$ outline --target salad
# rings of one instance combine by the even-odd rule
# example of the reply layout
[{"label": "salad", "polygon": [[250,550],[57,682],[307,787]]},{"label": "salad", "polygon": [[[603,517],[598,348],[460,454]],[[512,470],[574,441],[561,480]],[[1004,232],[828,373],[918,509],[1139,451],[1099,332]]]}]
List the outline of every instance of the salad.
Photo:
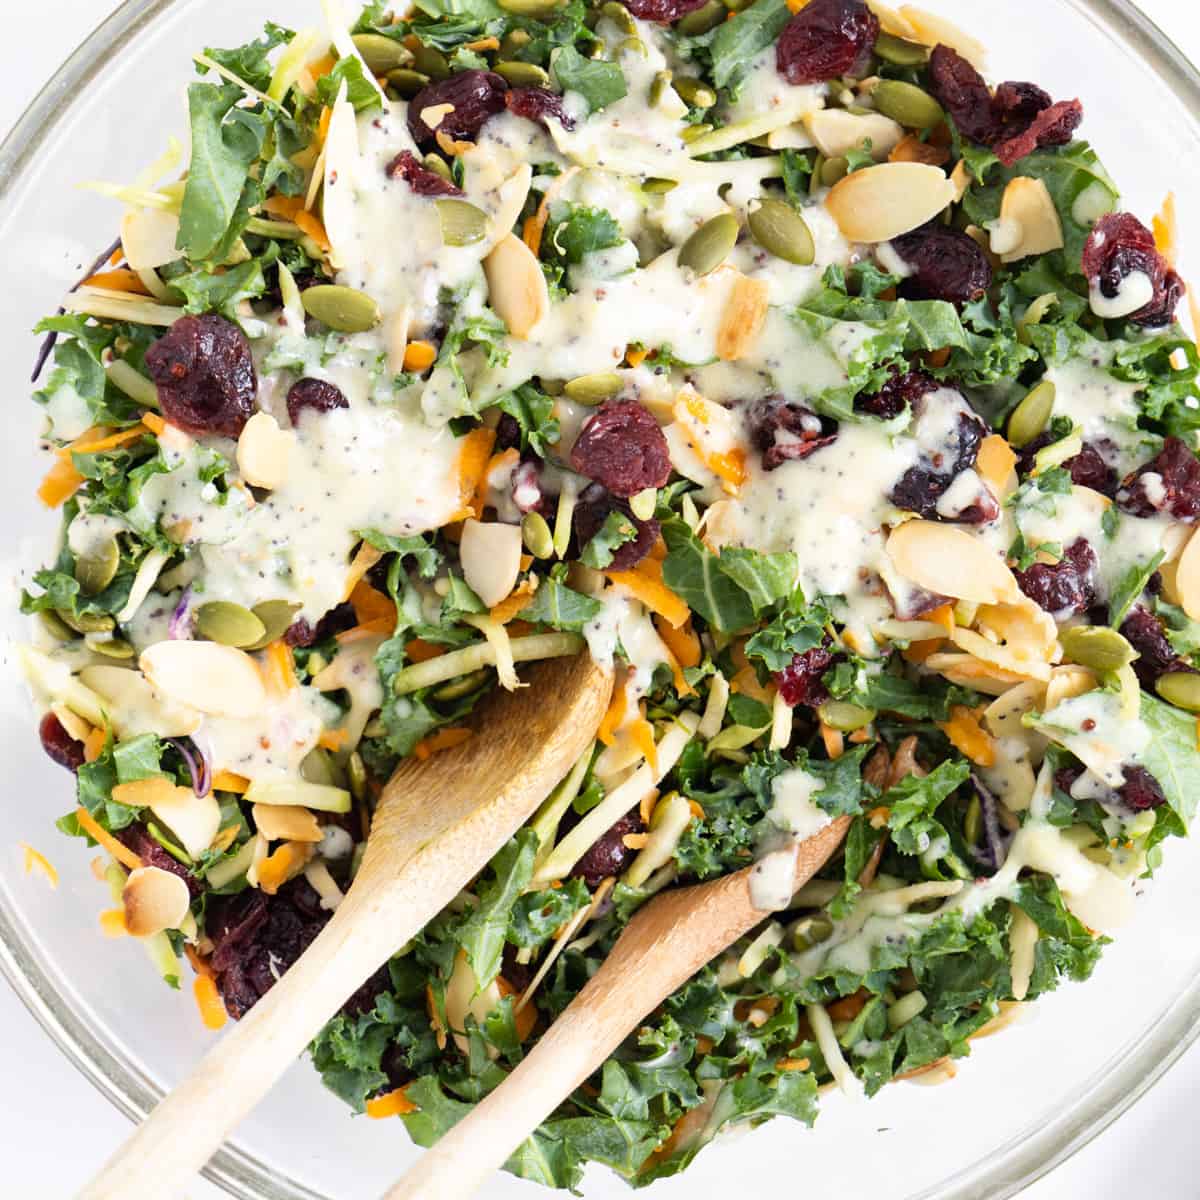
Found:
[{"label": "salad", "polygon": [[[617,687],[594,744],[478,879],[370,980],[346,980],[347,1002],[310,1048],[323,1081],[358,1113],[400,1119],[427,1146],[497,1084],[594,972],[634,911],[656,892],[752,866],[761,926],[670,997],[507,1164],[519,1176],[571,1188],[595,1160],[640,1186],[683,1169],[720,1130],[784,1115],[812,1123],[822,1088],[872,1094],[893,1080],[949,1078],[969,1045],[1066,980],[1085,980],[1172,836],[1185,835],[1200,786],[1199,353],[1181,326],[1173,202],[1148,227],[1130,212],[1082,132],[1084,106],[1027,82],[985,82],[983,44],[938,16],[856,0],[419,0],[408,12],[372,2],[352,21],[330,1],[325,29],[268,28],[247,46],[203,49],[187,92],[191,157],[175,142],[133,182],[90,185],[123,205],[119,239],[47,320],[37,375],[51,465],[38,495],[62,513],[61,542],[21,597],[35,630],[22,652],[49,756],[75,773],[76,799],[58,829],[90,846],[112,899],[101,926],[141,941],[167,984],[192,988],[207,1027],[244,1015],[314,939],[353,881],[381,789],[400,759],[440,754],[473,736],[468,714],[530,661],[585,652],[616,667]],[[842,815],[852,818],[842,851],[793,895],[796,844]]]}]

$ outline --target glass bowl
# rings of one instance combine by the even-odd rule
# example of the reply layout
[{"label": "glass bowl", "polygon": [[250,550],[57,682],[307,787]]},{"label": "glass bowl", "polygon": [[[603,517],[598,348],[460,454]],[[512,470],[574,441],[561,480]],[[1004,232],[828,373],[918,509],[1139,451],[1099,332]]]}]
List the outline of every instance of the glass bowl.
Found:
[{"label": "glass bowl", "polygon": [[[753,1192],[778,1183],[803,1155],[805,1176],[845,1200],[880,1196],[879,1170],[863,1170],[863,1151],[886,1166],[888,1200],[1003,1200],[1077,1150],[1130,1106],[1200,1034],[1200,948],[1192,923],[1200,905],[1200,846],[1172,845],[1158,879],[1144,889],[1136,921],[1107,952],[1090,985],[1064,987],[1003,1035],[978,1043],[953,1083],[936,1089],[897,1085],[863,1106],[828,1097],[814,1132],[784,1120],[709,1148],[692,1172],[654,1186],[660,1200],[724,1190]],[[52,538],[56,521],[33,497],[44,462],[32,452],[40,418],[23,393],[37,345],[29,332],[113,236],[119,214],[115,202],[77,190],[81,179],[129,180],[160,153],[169,134],[186,132],[184,89],[191,53],[207,45],[236,45],[254,35],[268,16],[296,26],[320,23],[318,0],[128,0],[62,67],[0,149],[0,270],[8,315],[0,344],[10,407],[9,432],[0,455],[0,502],[9,516],[8,593],[0,610],[0,635],[23,636],[14,594]],[[187,988],[174,994],[159,984],[137,944],[103,939],[96,918],[107,899],[79,845],[59,841],[51,823],[73,804],[67,780],[39,750],[26,697],[6,646],[0,701],[11,711],[0,738],[11,786],[0,863],[0,967],[51,1038],[120,1110],[139,1119],[210,1045]],[[1173,188],[1183,214],[1200,210],[1200,76],[1154,26],[1123,0],[925,0],[989,43],[992,77],[1035,80],[1058,97],[1082,96],[1088,112],[1083,130],[1125,191],[1125,205],[1147,220]],[[207,1172],[234,1196],[286,1200],[375,1197],[416,1157],[400,1123],[353,1118],[306,1063],[297,1063]],[[48,852],[62,875],[57,892],[23,874],[19,840]],[[622,1195],[626,1186],[611,1174],[595,1169],[584,1185],[589,1198]],[[489,1185],[487,1196],[531,1195],[531,1186],[502,1176]],[[1200,282],[1200,251],[1184,258],[1182,271]]]}]

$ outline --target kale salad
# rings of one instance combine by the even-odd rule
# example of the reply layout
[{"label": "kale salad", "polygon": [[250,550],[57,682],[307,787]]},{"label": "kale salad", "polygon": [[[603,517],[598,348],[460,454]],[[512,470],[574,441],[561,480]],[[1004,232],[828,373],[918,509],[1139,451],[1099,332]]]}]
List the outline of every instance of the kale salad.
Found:
[{"label": "kale salad", "polygon": [[[89,185],[122,206],[118,239],[37,331],[47,336],[35,375],[51,464],[38,496],[62,515],[60,544],[21,596],[34,630],[21,652],[49,756],[75,774],[76,798],[57,828],[88,846],[111,897],[102,929],[141,940],[166,983],[192,989],[207,1027],[242,1017],[310,944],[351,886],[381,790],[400,759],[455,753],[488,693],[519,686],[522,663],[585,652],[615,667],[616,688],[594,744],[478,879],[370,980],[346,979],[347,1003],[310,1047],[323,1081],[357,1113],[400,1120],[427,1146],[500,1082],[597,969],[631,915],[653,894],[755,865],[760,926],[670,997],[509,1161],[513,1173],[568,1189],[597,1161],[638,1187],[682,1170],[719,1131],[784,1115],[811,1124],[823,1088],[872,1094],[894,1080],[949,1078],[970,1044],[1061,983],[1086,979],[1200,795],[1199,354],[1181,325],[1173,203],[1148,225],[1128,211],[1083,131],[1084,105],[1025,81],[986,82],[983,44],[931,13],[852,0],[423,0],[346,15],[330,0],[323,29],[268,28],[249,45],[203,48],[187,91],[191,152],[174,143],[133,182]],[[790,887],[797,843],[841,816],[851,818],[842,850],[798,893]]]}]

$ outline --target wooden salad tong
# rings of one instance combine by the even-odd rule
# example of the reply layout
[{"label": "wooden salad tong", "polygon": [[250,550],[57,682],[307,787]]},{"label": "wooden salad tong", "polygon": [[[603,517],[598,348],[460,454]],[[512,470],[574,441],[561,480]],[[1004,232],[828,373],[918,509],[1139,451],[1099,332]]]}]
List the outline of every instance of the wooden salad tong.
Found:
[{"label": "wooden salad tong", "polygon": [[[540,1124],[596,1070],[648,1014],[700,969],[768,916],[751,902],[751,867],[710,882],[663,893],[637,911],[598,971],[507,1078],[450,1131],[388,1192],[384,1200],[466,1200]],[[827,862],[843,840],[851,818],[841,817],[799,845],[792,887],[797,891]]]},{"label": "wooden salad tong", "polygon": [[141,1200],[174,1197],[304,1050],[355,989],[439,913],[485,866],[591,744],[612,693],[612,670],[595,664],[588,653],[535,664],[525,688],[492,696],[480,709],[473,738],[424,762],[404,760],[388,783],[375,812],[362,864],[342,903],[312,945],[253,1009],[203,1058],[192,1074],[162,1101],[81,1193],[80,1200]]}]

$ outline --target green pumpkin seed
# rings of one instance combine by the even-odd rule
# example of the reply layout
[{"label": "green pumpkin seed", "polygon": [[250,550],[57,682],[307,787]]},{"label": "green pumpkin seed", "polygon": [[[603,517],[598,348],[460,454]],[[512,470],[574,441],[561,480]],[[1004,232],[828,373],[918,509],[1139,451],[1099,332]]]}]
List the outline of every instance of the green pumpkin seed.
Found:
[{"label": "green pumpkin seed", "polygon": [[668,70],[661,70],[656,73],[651,83],[648,95],[649,103],[652,107],[658,106],[669,88],[672,80],[672,72]]},{"label": "green pumpkin seed", "polygon": [[1028,445],[1046,429],[1050,421],[1056,397],[1056,387],[1052,380],[1043,380],[1028,392],[1015,408],[1009,418],[1007,433],[1009,443],[1018,448]]},{"label": "green pumpkin seed", "polygon": [[549,17],[565,5],[565,0],[498,0],[501,8],[517,15],[541,19]]},{"label": "green pumpkin seed", "polygon": [[501,41],[498,53],[499,59],[508,60],[529,44],[532,39],[531,35],[528,31],[521,29],[513,29]]},{"label": "green pumpkin seed", "polygon": [[67,625],[82,634],[97,633],[107,633],[115,628],[115,620],[111,615],[95,613],[80,613],[73,616],[65,610],[57,609],[55,614]]},{"label": "green pumpkin seed", "polygon": [[357,749],[349,755],[347,762],[347,773],[349,786],[352,796],[357,800],[362,800],[366,794],[367,780],[367,774],[364,762]]},{"label": "green pumpkin seed", "polygon": [[586,51],[586,55],[589,59],[596,60],[600,60],[604,59],[607,49],[607,44],[604,39],[597,38],[591,44]]},{"label": "green pumpkin seed", "polygon": [[75,560],[74,576],[85,596],[94,596],[104,591],[112,581],[116,574],[120,563],[120,551],[115,537],[107,537],[86,553]]},{"label": "green pumpkin seed", "polygon": [[1158,679],[1156,686],[1157,693],[1167,702],[1188,712],[1200,714],[1200,674],[1178,671],[1165,674]]},{"label": "green pumpkin seed", "polygon": [[820,169],[820,183],[826,187],[832,187],[847,175],[849,171],[849,163],[847,158],[840,156],[825,160]]},{"label": "green pumpkin seed", "polygon": [[545,87],[549,85],[550,78],[547,72],[536,64],[521,61],[497,62],[494,71],[513,87]]},{"label": "green pumpkin seed", "polygon": [[489,668],[482,668],[449,681],[431,693],[436,701],[447,701],[456,700],[470,694],[485,685],[492,673]]},{"label": "green pumpkin seed", "polygon": [[717,97],[715,91],[701,80],[694,77],[684,76],[674,81],[674,88],[681,98],[691,107],[702,109],[708,109],[717,103]]},{"label": "green pumpkin seed", "polygon": [[453,182],[451,169],[444,159],[434,152],[430,152],[423,156],[423,164],[427,170],[431,171],[448,182]]},{"label": "green pumpkin seed", "polygon": [[910,67],[921,66],[928,61],[930,54],[928,47],[885,33],[880,33],[876,40],[874,52],[882,60],[897,66]]},{"label": "green pumpkin seed", "polygon": [[680,249],[678,259],[680,266],[689,269],[699,276],[708,274],[722,263],[736,244],[739,228],[736,216],[730,212],[724,212],[710,219],[690,236]]},{"label": "green pumpkin seed", "polygon": [[301,294],[302,304],[308,314],[331,329],[346,333],[356,333],[368,331],[378,325],[381,319],[380,309],[374,299],[365,293],[343,285],[323,284],[305,289]]},{"label": "green pumpkin seed", "polygon": [[656,488],[649,487],[640,491],[629,499],[630,509],[634,516],[643,521],[649,520],[653,517],[657,507],[658,493]]},{"label": "green pumpkin seed", "polygon": [[643,59],[648,59],[648,50],[645,44],[639,37],[632,36],[624,39],[617,45],[616,52],[617,57],[627,53],[636,55]]},{"label": "green pumpkin seed", "polygon": [[270,600],[255,605],[251,611],[262,622],[264,629],[263,635],[251,645],[242,648],[249,650],[259,650],[279,639],[288,631],[301,605],[282,600]]},{"label": "green pumpkin seed", "polygon": [[615,0],[608,0],[600,7],[600,15],[610,21],[622,32],[626,34],[637,34],[637,25],[632,15],[626,7]]},{"label": "green pumpkin seed", "polygon": [[376,33],[361,33],[353,36],[352,41],[372,74],[378,76],[408,65],[413,61],[413,54],[399,41]]},{"label": "green pumpkin seed", "polygon": [[977,794],[972,797],[964,819],[963,834],[968,846],[974,846],[979,844],[983,833],[982,818],[982,804]]},{"label": "green pumpkin seed", "polygon": [[713,132],[715,126],[705,123],[688,126],[680,135],[685,144],[690,144],[698,140],[706,134]]},{"label": "green pumpkin seed", "polygon": [[52,637],[63,642],[70,642],[76,640],[77,632],[52,610],[43,610],[37,615],[45,631]]},{"label": "green pumpkin seed", "polygon": [[233,602],[223,601],[212,601],[199,606],[196,612],[196,629],[201,636],[223,645],[237,647],[248,647],[259,642],[265,634],[265,623],[250,610]]},{"label": "green pumpkin seed", "polygon": [[814,262],[815,246],[810,230],[800,213],[785,201],[768,197],[749,213],[748,224],[751,235],[759,245],[773,255],[793,264],[808,266]]},{"label": "green pumpkin seed", "polygon": [[1078,626],[1061,631],[1059,638],[1066,658],[1070,661],[1099,672],[1116,671],[1132,662],[1137,655],[1130,643],[1117,631],[1107,627],[1097,626]]},{"label": "green pumpkin seed", "polygon": [[727,10],[722,0],[709,0],[703,6],[687,14],[673,25],[676,31],[685,37],[694,37],[709,32],[725,21]]},{"label": "green pumpkin seed", "polygon": [[432,81],[430,75],[408,68],[403,68],[390,72],[386,77],[389,85],[403,98],[410,99]]},{"label": "green pumpkin seed", "polygon": [[488,217],[482,210],[466,201],[457,199],[439,199],[436,203],[441,224],[443,242],[448,246],[460,247],[476,244],[485,238],[488,226]]},{"label": "green pumpkin seed", "polygon": [[750,5],[754,0],[723,0],[727,10],[734,13],[742,11]]},{"label": "green pumpkin seed", "polygon": [[820,190],[823,171],[826,160],[824,156],[818,151],[815,156],[809,181],[808,191],[810,196],[814,196]]},{"label": "green pumpkin seed", "polygon": [[622,377],[614,372],[599,372],[574,378],[564,385],[564,393],[568,399],[576,403],[592,406],[598,405],[620,393],[624,385]]},{"label": "green pumpkin seed", "polygon": [[548,524],[543,516],[536,512],[528,512],[522,520],[522,538],[527,550],[537,559],[550,559],[554,554],[553,536]]},{"label": "green pumpkin seed", "polygon": [[678,185],[677,181],[668,179],[651,177],[646,179],[642,185],[642,189],[645,193],[653,195],[665,194],[674,190]]},{"label": "green pumpkin seed", "polygon": [[434,81],[441,81],[450,77],[450,68],[446,57],[440,52],[432,47],[420,44],[413,51],[413,65],[416,71],[428,76]]},{"label": "green pumpkin seed", "polygon": [[305,781],[325,786],[344,787],[346,783],[345,773],[332,754],[322,747],[315,747],[304,758],[300,767],[301,776]]},{"label": "green pumpkin seed", "polygon": [[791,937],[793,948],[802,952],[826,941],[831,937],[833,930],[833,922],[825,913],[818,913],[800,919],[792,926]]},{"label": "green pumpkin seed", "polygon": [[92,640],[88,639],[87,645],[93,651],[106,657],[123,660],[132,658],[135,653],[133,646],[122,639],[106,639]]},{"label": "green pumpkin seed", "polygon": [[944,109],[933,97],[919,87],[903,81],[886,79],[877,84],[872,94],[876,110],[908,128],[922,130],[934,127],[945,119]]},{"label": "green pumpkin seed", "polygon": [[845,732],[851,732],[867,727],[875,717],[875,711],[858,705],[842,701],[831,700],[820,705],[817,711],[821,720],[833,729]]}]

